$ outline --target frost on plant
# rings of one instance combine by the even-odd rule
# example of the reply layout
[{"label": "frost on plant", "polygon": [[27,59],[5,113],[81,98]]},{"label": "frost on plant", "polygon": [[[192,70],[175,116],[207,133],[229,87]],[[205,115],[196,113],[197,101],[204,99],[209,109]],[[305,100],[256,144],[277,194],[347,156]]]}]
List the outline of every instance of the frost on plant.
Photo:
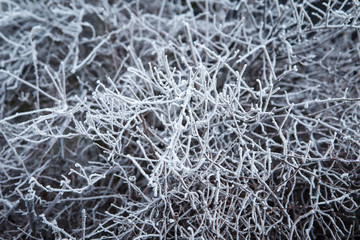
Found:
[{"label": "frost on plant", "polygon": [[50,1],[0,1],[0,237],[6,239],[286,239],[349,239],[359,237],[360,148],[359,101],[360,56],[359,27],[360,5],[358,1],[305,1],[285,0],[279,1],[181,0],[163,1]]}]

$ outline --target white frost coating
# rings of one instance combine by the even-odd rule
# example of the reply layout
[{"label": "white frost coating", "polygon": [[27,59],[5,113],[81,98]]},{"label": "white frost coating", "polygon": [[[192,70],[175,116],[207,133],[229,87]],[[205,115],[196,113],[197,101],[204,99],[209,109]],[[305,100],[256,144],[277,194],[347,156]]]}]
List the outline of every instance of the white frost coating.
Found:
[{"label": "white frost coating", "polygon": [[[354,238],[360,234],[358,224],[352,216],[359,206],[357,185],[360,159],[360,142],[358,74],[359,48],[357,31],[360,25],[358,14],[358,1],[326,1],[325,10],[315,0],[301,1],[179,1],[111,1],[49,1],[6,1],[1,1],[0,28],[0,179],[0,201],[5,207],[0,208],[1,239],[46,237],[55,239],[68,238],[96,239],[100,237],[126,239],[261,239],[265,236],[270,239]],[[27,192],[35,193],[27,204],[20,204]],[[74,216],[80,217],[71,224],[66,220]]]},{"label": "white frost coating", "polygon": [[307,109],[309,108],[309,103],[307,102],[304,104],[304,108]]},{"label": "white frost coating", "polygon": [[130,176],[129,179],[130,182],[135,182],[136,180],[136,176]]}]

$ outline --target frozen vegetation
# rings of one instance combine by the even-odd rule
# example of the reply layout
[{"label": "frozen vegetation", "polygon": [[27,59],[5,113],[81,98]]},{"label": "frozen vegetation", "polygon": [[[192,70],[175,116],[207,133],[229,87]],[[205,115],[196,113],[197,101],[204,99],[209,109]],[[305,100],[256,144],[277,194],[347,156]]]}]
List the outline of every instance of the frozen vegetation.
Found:
[{"label": "frozen vegetation", "polygon": [[0,5],[0,238],[7,239],[312,239],[359,239],[360,169],[360,57],[359,28],[360,4],[358,0],[328,1],[296,0],[246,1],[214,0],[143,0],[123,1],[47,0],[41,1],[19,0],[1,0]]}]

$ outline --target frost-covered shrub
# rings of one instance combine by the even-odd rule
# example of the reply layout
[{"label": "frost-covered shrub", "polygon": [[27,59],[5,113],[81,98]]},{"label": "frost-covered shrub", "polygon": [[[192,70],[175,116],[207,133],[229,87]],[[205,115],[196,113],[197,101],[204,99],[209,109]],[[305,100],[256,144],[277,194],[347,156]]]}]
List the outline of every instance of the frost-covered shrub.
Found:
[{"label": "frost-covered shrub", "polygon": [[360,139],[359,122],[360,5],[358,1],[235,1],[221,0],[193,1],[41,1],[18,0],[0,2],[0,167],[0,237],[7,239],[62,239],[272,239],[355,238],[359,236]]}]

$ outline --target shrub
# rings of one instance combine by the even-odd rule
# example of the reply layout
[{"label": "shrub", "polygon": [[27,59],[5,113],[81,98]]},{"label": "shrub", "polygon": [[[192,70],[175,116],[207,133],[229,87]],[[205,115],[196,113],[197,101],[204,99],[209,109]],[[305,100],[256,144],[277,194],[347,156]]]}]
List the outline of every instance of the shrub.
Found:
[{"label": "shrub", "polygon": [[0,238],[57,239],[272,239],[359,238],[359,155],[360,135],[359,120],[360,6],[358,1],[229,1],[210,0],[206,1],[54,1],[7,0],[0,2],[0,87],[0,161],[1,165],[0,184]]}]

